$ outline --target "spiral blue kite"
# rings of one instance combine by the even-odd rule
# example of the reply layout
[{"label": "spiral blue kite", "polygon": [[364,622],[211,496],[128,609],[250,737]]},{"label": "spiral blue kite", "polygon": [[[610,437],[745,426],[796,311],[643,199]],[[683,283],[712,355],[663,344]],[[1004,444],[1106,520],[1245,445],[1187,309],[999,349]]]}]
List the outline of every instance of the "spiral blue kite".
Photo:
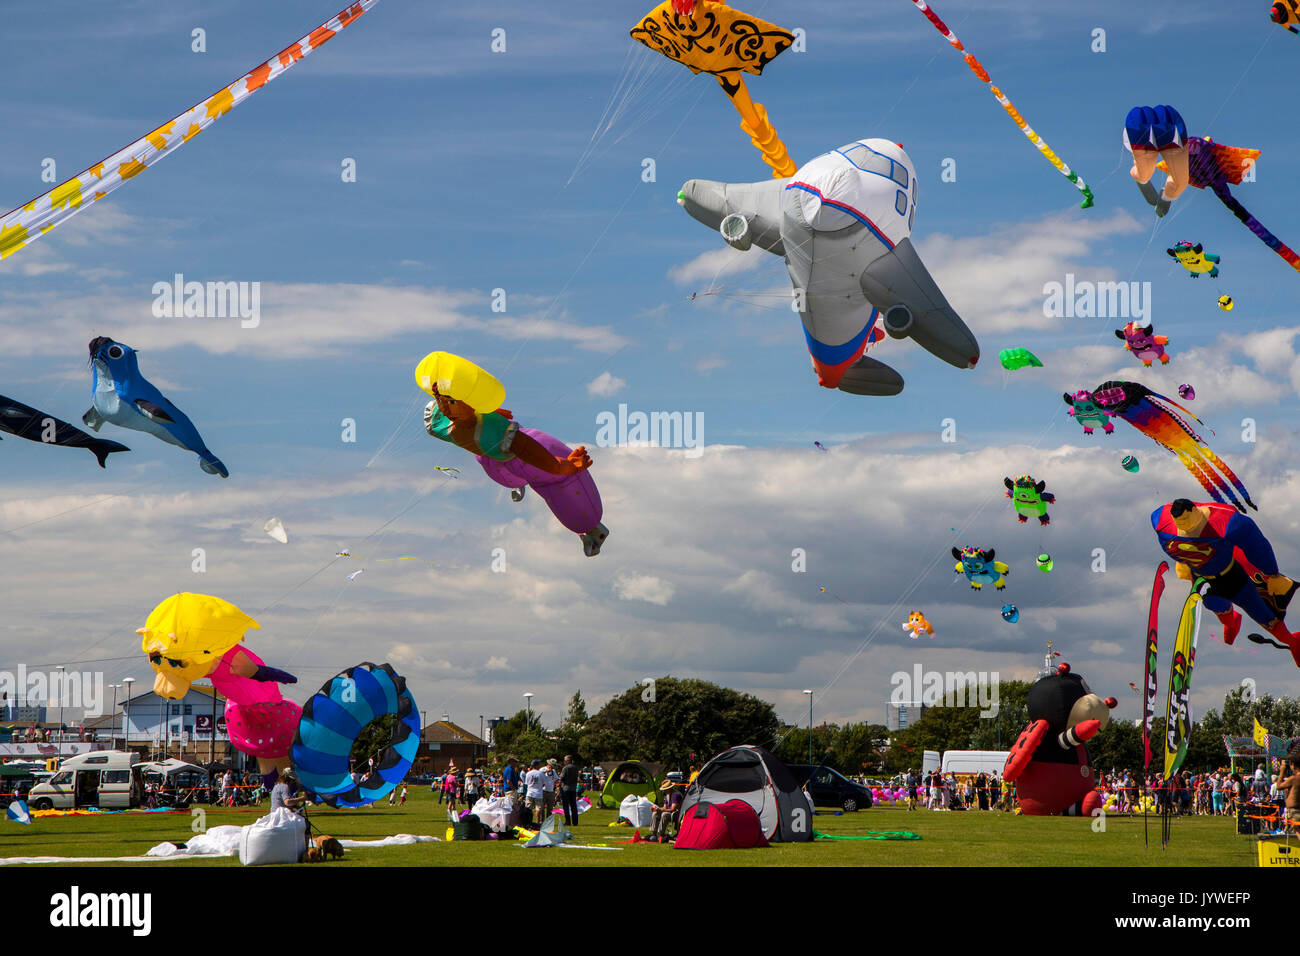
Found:
[{"label": "spiral blue kite", "polygon": [[[332,807],[355,807],[367,805],[389,795],[403,780],[411,766],[420,742],[419,711],[402,676],[396,674],[389,664],[377,665],[367,662],[348,669],[331,679],[304,706],[291,753],[294,768],[302,785]],[[389,745],[371,768],[364,764],[359,770],[371,769],[369,779],[354,783],[349,757],[357,737],[370,722],[386,714],[397,717]]]}]

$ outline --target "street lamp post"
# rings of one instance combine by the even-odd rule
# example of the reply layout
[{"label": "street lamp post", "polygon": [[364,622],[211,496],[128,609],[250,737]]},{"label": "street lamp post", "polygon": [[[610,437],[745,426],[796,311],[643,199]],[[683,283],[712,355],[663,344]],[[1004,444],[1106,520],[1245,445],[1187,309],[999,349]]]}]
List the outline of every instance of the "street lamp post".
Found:
[{"label": "street lamp post", "polygon": [[62,753],[64,706],[64,699],[66,695],[65,680],[65,676],[66,670],[65,665],[59,665],[58,670],[60,675],[59,682],[59,714],[60,718],[59,722],[58,757],[61,766]]},{"label": "street lamp post", "polygon": [[802,691],[808,698],[809,709],[808,728],[808,764],[812,764],[813,747],[812,740],[813,700],[813,692],[810,688]]},{"label": "street lamp post", "polygon": [[124,704],[124,718],[123,722],[124,738],[124,750],[130,752],[129,739],[129,731],[130,727],[129,716],[129,707],[131,696],[131,684],[136,680],[132,677],[126,677],[123,682],[126,686],[126,698]]},{"label": "street lamp post", "polygon": [[[116,705],[117,691],[120,685],[115,683],[112,686],[114,694],[112,711],[115,715],[116,709]],[[111,731],[110,750],[115,750],[116,736],[116,729],[114,725]]]},{"label": "street lamp post", "polygon": [[531,691],[523,694],[526,701],[527,708],[526,731],[531,731],[531,700],[535,695]]}]

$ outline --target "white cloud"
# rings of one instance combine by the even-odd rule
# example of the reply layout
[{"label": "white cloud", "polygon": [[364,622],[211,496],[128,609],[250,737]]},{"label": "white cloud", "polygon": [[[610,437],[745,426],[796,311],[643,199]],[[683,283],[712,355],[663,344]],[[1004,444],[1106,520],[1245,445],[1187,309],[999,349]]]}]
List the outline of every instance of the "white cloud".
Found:
[{"label": "white cloud", "polygon": [[606,371],[587,384],[586,388],[589,395],[605,397],[611,396],[625,388],[627,383],[624,379],[613,376],[610,372]]},{"label": "white cloud", "polygon": [[1092,641],[1086,646],[1089,652],[1095,654],[1107,656],[1119,656],[1125,653],[1125,648],[1113,641]]},{"label": "white cloud", "polygon": [[672,583],[651,575],[622,575],[615,580],[612,588],[622,600],[633,601],[637,600],[665,607],[672,599],[677,589]]},{"label": "white cloud", "polygon": [[1118,277],[1114,269],[1096,265],[1098,248],[1112,237],[1142,230],[1143,226],[1122,208],[1106,218],[1087,214],[1056,216],[1001,227],[988,234],[966,237],[930,234],[918,242],[921,255],[945,295],[978,337],[981,333],[1059,327],[1065,320],[1043,316],[1044,284],[1065,281],[1066,273],[1074,273],[1078,281],[1113,281]]},{"label": "white cloud", "polygon": [[[82,295],[65,293],[0,294],[0,335],[6,339],[10,356],[67,355],[70,342],[87,342],[95,334],[107,334],[138,349],[157,350],[191,345],[218,355],[237,353],[286,359],[341,355],[364,345],[409,334],[477,331],[512,342],[560,341],[588,351],[613,352],[629,344],[629,340],[607,326],[587,326],[542,312],[481,317],[489,298],[480,292],[429,287],[350,284],[262,283],[259,325],[244,329],[239,318],[156,318],[152,313],[154,294],[144,287],[133,292],[105,289]],[[229,278],[187,276],[188,281]]]},{"label": "white cloud", "polygon": [[[388,463],[347,477],[334,457],[318,465],[319,478],[195,483],[189,462],[138,490],[131,472],[117,468],[114,484],[11,484],[0,508],[0,531],[37,521],[0,538],[0,558],[6,569],[6,614],[0,624],[0,656],[13,662],[103,660],[107,682],[150,676],[133,631],[162,596],[183,588],[218,594],[248,610],[264,627],[248,639],[254,652],[301,677],[290,693],[300,700],[335,672],[362,660],[389,661],[407,678],[421,707],[467,723],[478,713],[511,713],[526,689],[554,714],[579,686],[593,707],[648,673],[691,674],[781,702],[792,688],[814,687],[824,718],[882,720],[891,672],[913,668],[1034,673],[1048,639],[1100,695],[1120,697],[1134,664],[1115,638],[1145,616],[1151,571],[1161,555],[1147,522],[1152,507],[1196,487],[1180,464],[1139,436],[1119,434],[1102,447],[999,445],[971,452],[920,439],[904,449],[866,438],[840,444],[827,456],[798,446],[756,449],[711,445],[699,459],[659,448],[604,449],[595,470],[612,535],[599,557],[590,559],[535,494],[518,504],[477,473],[452,482]],[[1259,517],[1285,572],[1300,569],[1300,445],[1280,433],[1248,451],[1219,448],[1266,510]],[[960,541],[994,548],[1011,569],[1005,593],[974,593],[952,570],[950,526],[961,529]],[[1045,478],[1058,500],[1048,529],[1020,527],[1003,495],[1001,477],[1026,472]],[[1210,707],[1212,687],[1236,685],[1241,667],[1270,659],[1210,645],[1199,666]],[[937,627],[934,640],[911,642],[899,626],[916,607]],[[294,529],[289,545],[279,545],[256,530],[272,511]],[[1140,477],[1122,472],[1117,459],[1130,450],[1143,457]],[[189,570],[193,548],[205,548],[208,571],[199,578]],[[1039,574],[1032,561],[1043,548],[1056,558],[1052,575]],[[1107,548],[1108,572],[1090,572],[1092,548]],[[1012,628],[997,613],[1004,602],[1019,606],[1021,621]],[[509,571],[492,572],[491,553],[504,547]],[[333,557],[344,545],[370,560],[360,563]],[[795,547],[807,554],[807,573],[791,569]],[[374,560],[407,553],[436,564]],[[1177,588],[1169,588],[1165,616],[1176,614]],[[345,576],[364,563],[368,573],[350,585]],[[427,499],[400,515],[422,492]]]},{"label": "white cloud", "polygon": [[732,276],[759,269],[772,255],[757,247],[742,252],[725,244],[698,255],[689,261],[671,268],[667,276],[678,285],[690,285],[699,283],[703,280],[715,280],[724,276]]}]

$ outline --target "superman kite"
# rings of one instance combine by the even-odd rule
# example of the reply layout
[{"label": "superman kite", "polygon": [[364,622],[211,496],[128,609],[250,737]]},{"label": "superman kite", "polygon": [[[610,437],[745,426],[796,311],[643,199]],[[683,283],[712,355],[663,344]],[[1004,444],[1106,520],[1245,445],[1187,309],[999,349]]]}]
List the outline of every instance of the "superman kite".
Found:
[{"label": "superman kite", "polygon": [[1224,629],[1223,641],[1231,646],[1241,628],[1242,615],[1232,608],[1234,604],[1287,647],[1300,668],[1300,634],[1289,633],[1283,621],[1298,582],[1280,574],[1272,547],[1253,520],[1237,512],[1232,506],[1218,503],[1196,503],[1180,498],[1152,512],[1151,521],[1162,549],[1175,561],[1178,577],[1191,581],[1201,578],[1210,584],[1203,598],[1204,606],[1217,615]]}]

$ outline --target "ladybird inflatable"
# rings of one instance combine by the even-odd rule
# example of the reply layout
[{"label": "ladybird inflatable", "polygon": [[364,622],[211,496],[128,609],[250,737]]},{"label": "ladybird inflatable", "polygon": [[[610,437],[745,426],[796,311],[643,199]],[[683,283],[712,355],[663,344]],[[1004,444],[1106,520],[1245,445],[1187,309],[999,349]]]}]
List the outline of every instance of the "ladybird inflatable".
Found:
[{"label": "ladybird inflatable", "polygon": [[1029,690],[1027,701],[1030,723],[1012,747],[1003,772],[1004,779],[1015,784],[1020,809],[1026,815],[1090,815],[1103,804],[1085,742],[1095,736],[1109,722],[1109,711],[1118,705],[1115,697],[1103,699],[1093,694],[1083,678],[1071,672],[1069,664],[1061,663],[1053,673],[1039,679]]}]

